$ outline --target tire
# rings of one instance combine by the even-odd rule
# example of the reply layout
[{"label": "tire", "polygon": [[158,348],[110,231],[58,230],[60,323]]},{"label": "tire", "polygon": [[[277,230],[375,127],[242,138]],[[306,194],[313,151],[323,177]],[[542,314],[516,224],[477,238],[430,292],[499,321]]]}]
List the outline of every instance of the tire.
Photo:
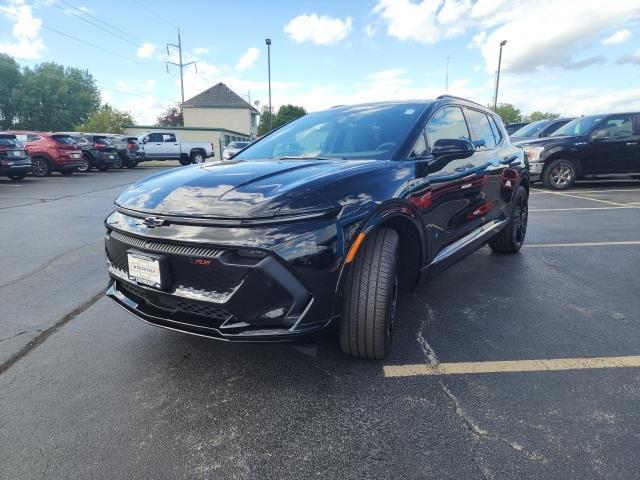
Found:
[{"label": "tire", "polygon": [[134,160],[130,160],[130,161],[126,163],[126,168],[130,169],[134,169],[138,165],[138,161]]},{"label": "tire", "polygon": [[88,173],[92,169],[92,165],[90,160],[87,156],[83,155],[82,160],[82,164],[77,169],[78,172],[83,173]]},{"label": "tire", "polygon": [[347,354],[366,359],[383,359],[390,353],[392,341],[393,325],[395,319],[398,287],[397,271],[398,261],[399,239],[397,232],[391,229],[381,228],[370,235],[362,246],[356,257],[347,282],[344,300],[343,314],[340,324],[340,342],[342,351]]},{"label": "tire", "polygon": [[23,174],[13,175],[9,175],[10,180],[19,181],[23,180],[26,176],[27,174],[25,173]]},{"label": "tire", "polygon": [[116,157],[116,161],[114,163],[111,167],[111,168],[116,169],[120,169],[124,168],[124,163],[122,159],[119,155],[119,153]]},{"label": "tire", "polygon": [[205,154],[201,151],[196,151],[192,152],[190,157],[191,163],[196,164],[201,164],[205,162],[206,158]]},{"label": "tire", "polygon": [[181,157],[179,160],[179,161],[182,166],[186,166],[192,164],[192,159],[189,157]]},{"label": "tire", "polygon": [[574,163],[565,159],[556,159],[549,163],[545,168],[542,177],[543,184],[547,188],[557,190],[565,190],[571,188],[575,182],[577,174],[577,170]]},{"label": "tire", "polygon": [[32,175],[36,177],[45,177],[50,176],[52,171],[51,166],[48,161],[48,160],[42,157],[32,158]]},{"label": "tire", "polygon": [[77,169],[61,169],[60,172],[63,176],[69,176],[73,174],[76,170]]},{"label": "tire", "polygon": [[489,241],[489,245],[492,250],[496,252],[513,254],[518,252],[521,248],[524,242],[526,234],[528,219],[528,195],[526,189],[520,185],[512,200],[513,204],[510,218],[507,226],[503,229]]},{"label": "tire", "polygon": [[96,167],[100,172],[104,172],[108,170],[109,170],[110,166],[108,165],[101,165],[103,166]]}]

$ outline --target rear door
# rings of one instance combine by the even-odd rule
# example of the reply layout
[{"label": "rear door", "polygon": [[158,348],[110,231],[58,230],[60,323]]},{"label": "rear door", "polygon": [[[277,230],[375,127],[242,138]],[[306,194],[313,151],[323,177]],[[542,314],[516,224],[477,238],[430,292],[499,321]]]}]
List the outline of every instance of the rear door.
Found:
[{"label": "rear door", "polygon": [[585,155],[583,167],[586,174],[607,174],[628,173],[637,171],[637,153],[639,137],[633,130],[631,114],[616,114],[606,117],[591,134],[589,144],[585,150]]},{"label": "rear door", "polygon": [[169,133],[163,133],[163,150],[164,158],[169,159],[175,159],[180,158],[180,145],[176,138],[175,134]]}]

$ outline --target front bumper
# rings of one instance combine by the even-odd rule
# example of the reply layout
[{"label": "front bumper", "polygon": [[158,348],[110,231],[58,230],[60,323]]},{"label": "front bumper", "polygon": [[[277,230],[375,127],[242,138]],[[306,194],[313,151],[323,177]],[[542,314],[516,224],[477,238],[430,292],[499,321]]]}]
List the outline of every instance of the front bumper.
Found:
[{"label": "front bumper", "polygon": [[534,162],[536,163],[531,163],[529,164],[529,168],[530,180],[533,181],[539,181],[541,177],[542,172],[544,168],[544,163],[542,162]]},{"label": "front bumper", "polygon": [[[316,295],[305,285],[288,264],[275,255],[267,253],[261,258],[249,258],[238,256],[237,249],[225,249],[179,244],[138,237],[124,232],[110,231],[105,238],[110,280],[107,295],[131,314],[152,325],[197,335],[231,341],[254,342],[278,342],[295,341],[321,330],[330,323],[330,318],[317,314],[317,308],[313,308]],[[165,291],[132,282],[128,277],[127,253],[130,250],[165,256],[173,279]]]}]

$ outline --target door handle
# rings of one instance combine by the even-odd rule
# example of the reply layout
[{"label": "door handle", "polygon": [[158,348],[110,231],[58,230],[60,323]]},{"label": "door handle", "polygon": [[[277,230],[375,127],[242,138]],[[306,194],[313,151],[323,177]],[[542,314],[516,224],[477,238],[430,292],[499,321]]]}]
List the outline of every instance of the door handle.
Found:
[{"label": "door handle", "polygon": [[178,146],[178,143],[174,143],[175,146]]}]

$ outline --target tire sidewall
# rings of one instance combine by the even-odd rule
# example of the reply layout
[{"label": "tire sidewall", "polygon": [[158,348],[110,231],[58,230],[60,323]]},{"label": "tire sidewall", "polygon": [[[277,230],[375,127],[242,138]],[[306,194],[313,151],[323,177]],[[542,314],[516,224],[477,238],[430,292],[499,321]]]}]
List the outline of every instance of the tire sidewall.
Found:
[{"label": "tire sidewall", "polygon": [[[34,158],[36,159],[32,159],[32,175],[36,177],[45,177],[50,175],[52,170],[51,167],[50,163],[45,158],[39,157]],[[33,168],[33,164],[37,164],[35,163],[44,165],[44,173],[36,173],[34,169]]]},{"label": "tire sidewall", "polygon": [[[575,183],[577,175],[577,169],[575,165],[572,161],[565,159],[562,158],[551,161],[545,168],[543,174],[543,182],[545,187],[555,190],[566,190],[572,187]],[[553,183],[551,179],[551,175],[552,171],[560,165],[564,165],[568,167],[572,170],[572,179],[568,184],[564,185],[557,185]]]}]

